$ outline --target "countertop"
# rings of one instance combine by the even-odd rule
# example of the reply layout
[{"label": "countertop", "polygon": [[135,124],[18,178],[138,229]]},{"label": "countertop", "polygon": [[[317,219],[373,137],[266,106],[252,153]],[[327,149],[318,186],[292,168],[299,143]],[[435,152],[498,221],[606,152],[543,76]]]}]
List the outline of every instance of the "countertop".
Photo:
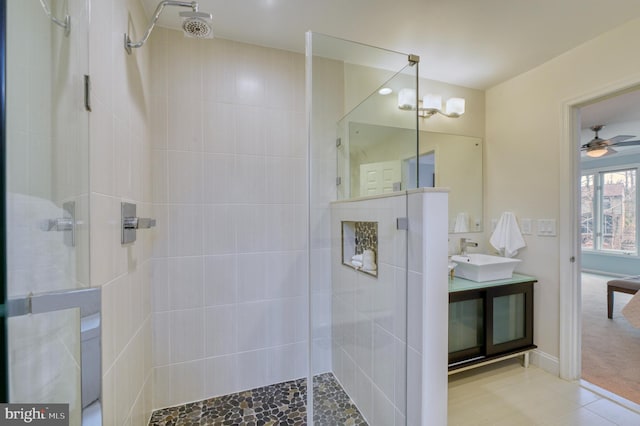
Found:
[{"label": "countertop", "polygon": [[510,279],[497,280],[482,282],[477,282],[457,277],[452,278],[454,279],[449,279],[449,292],[455,292],[480,289],[485,288],[533,281],[536,282],[536,278],[531,276],[514,273]]}]

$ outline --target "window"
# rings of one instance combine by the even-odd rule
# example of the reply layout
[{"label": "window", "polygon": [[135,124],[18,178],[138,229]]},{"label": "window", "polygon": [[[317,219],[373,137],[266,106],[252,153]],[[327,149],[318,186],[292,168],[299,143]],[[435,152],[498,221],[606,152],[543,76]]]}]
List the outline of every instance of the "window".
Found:
[{"label": "window", "polygon": [[637,210],[638,188],[636,184],[637,174],[637,168],[628,168],[620,170],[598,170],[585,172],[581,178],[581,240],[583,249],[622,253],[627,254],[638,254]]}]

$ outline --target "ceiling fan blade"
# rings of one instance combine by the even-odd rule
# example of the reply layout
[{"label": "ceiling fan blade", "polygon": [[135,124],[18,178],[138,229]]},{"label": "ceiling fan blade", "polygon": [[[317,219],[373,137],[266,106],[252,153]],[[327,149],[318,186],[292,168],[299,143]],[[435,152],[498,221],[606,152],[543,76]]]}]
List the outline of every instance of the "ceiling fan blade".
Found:
[{"label": "ceiling fan blade", "polygon": [[618,146],[627,146],[640,145],[640,140],[633,140],[631,141],[623,141],[615,143],[611,144],[613,145]]},{"label": "ceiling fan blade", "polygon": [[614,137],[607,140],[611,144],[617,144],[617,143],[635,137],[632,135],[618,135]]}]

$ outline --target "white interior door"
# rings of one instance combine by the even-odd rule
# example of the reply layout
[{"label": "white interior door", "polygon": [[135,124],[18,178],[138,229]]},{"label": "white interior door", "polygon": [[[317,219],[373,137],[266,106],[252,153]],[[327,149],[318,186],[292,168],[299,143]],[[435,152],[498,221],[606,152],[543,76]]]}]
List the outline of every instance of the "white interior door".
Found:
[{"label": "white interior door", "polygon": [[385,193],[389,193],[394,191],[394,184],[399,184],[401,181],[401,160],[391,161],[363,164],[360,167],[360,196],[375,195]]}]

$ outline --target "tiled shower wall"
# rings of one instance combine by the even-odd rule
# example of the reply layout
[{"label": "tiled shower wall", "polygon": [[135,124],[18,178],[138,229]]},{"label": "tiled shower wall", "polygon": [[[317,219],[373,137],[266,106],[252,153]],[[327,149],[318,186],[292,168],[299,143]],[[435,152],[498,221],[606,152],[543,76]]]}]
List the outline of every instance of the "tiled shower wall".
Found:
[{"label": "tiled shower wall", "polygon": [[164,407],[305,376],[307,371],[306,234],[306,144],[304,106],[304,55],[217,39],[199,40],[185,38],[181,32],[157,28],[151,37],[152,87],[151,91],[153,198],[158,225],[152,260],[153,322],[154,408]]},{"label": "tiled shower wall", "polygon": [[[334,374],[370,425],[377,426],[432,424],[446,424],[447,297],[446,251],[447,231],[447,193],[435,189],[424,191],[416,190],[407,195],[401,194],[332,203],[331,210],[332,257],[332,349]],[[372,221],[378,223],[378,276],[374,277],[341,264],[341,221]],[[396,229],[396,219],[400,217],[408,217],[408,231]]]},{"label": "tiled shower wall", "polygon": [[139,231],[136,243],[125,246],[120,245],[120,202],[125,201],[137,203],[139,216],[154,217],[151,208],[151,184],[150,161],[151,157],[149,113],[150,91],[150,50],[148,45],[128,56],[123,46],[123,34],[129,30],[141,35],[146,28],[148,20],[138,0],[92,0],[91,5],[90,48],[90,71],[92,82],[92,110],[90,119],[91,284],[102,287],[102,350],[103,388],[102,403],[105,425],[144,425],[150,416],[152,399],[150,249],[155,230]]},{"label": "tiled shower wall", "polygon": [[[407,335],[406,313],[406,268],[407,232],[396,228],[396,217],[406,217],[406,196],[394,196],[372,199],[333,203],[331,209],[332,260],[332,286],[333,290],[332,311],[332,349],[334,373],[369,424],[390,426],[404,424],[406,392],[406,348]],[[342,264],[341,259],[342,241],[341,225],[343,221],[358,221],[375,222],[377,229],[377,276],[372,276]]]}]

